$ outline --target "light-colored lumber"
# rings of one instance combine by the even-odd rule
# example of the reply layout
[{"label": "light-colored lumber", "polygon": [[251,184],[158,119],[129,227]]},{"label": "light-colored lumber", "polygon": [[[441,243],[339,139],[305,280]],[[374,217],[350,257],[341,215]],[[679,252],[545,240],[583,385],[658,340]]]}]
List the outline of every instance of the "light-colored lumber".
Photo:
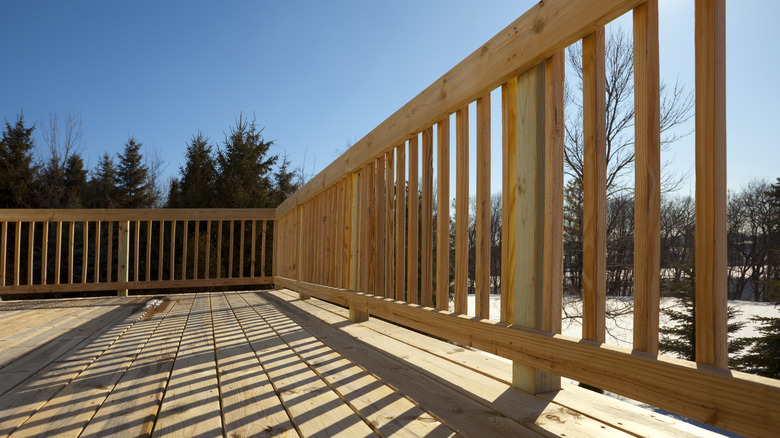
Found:
[{"label": "light-colored lumber", "polygon": [[437,235],[436,248],[436,308],[447,310],[449,303],[450,269],[449,233],[450,211],[450,117],[449,115],[437,123],[437,204],[436,208],[437,216],[436,231]]},{"label": "light-colored lumber", "polygon": [[385,198],[386,194],[386,182],[385,178],[386,170],[385,154],[378,156],[376,163],[375,175],[376,181],[375,185],[376,207],[376,233],[375,238],[376,242],[375,289],[375,294],[381,296],[385,296],[385,277],[386,273],[385,266],[385,261],[387,257],[386,246],[386,229],[388,225],[386,221],[387,216],[386,211],[386,202]]},{"label": "light-colored lumber", "polygon": [[468,239],[469,217],[469,119],[468,106],[464,106],[456,112],[456,164],[456,210],[455,233],[455,265],[454,288],[454,309],[456,313],[467,314],[468,266]]},{"label": "light-colored lumber", "polygon": [[[100,253],[101,231],[101,222],[97,221],[95,224],[95,240],[94,249],[95,253],[94,268],[94,277],[93,282],[97,284],[100,280]],[[44,225],[44,231],[45,239],[48,232],[47,221]],[[45,277],[44,273],[44,281],[42,281],[42,284],[46,284]]]},{"label": "light-colored lumber", "polygon": [[[134,281],[138,282],[140,278],[139,275],[140,251],[140,221],[136,220],[135,222],[134,245],[134,276],[133,274]],[[186,224],[185,227],[186,230]]]},{"label": "light-colored lumber", "polygon": [[[152,238],[152,222],[150,219],[146,224],[146,259],[145,274],[144,279],[147,281],[151,281],[151,260]],[[197,250],[197,239],[196,241],[196,252]]]},{"label": "light-colored lumber", "polygon": [[[71,221],[69,224],[68,256],[68,279],[67,283],[73,283],[74,258],[75,236],[75,222]],[[18,243],[20,227],[20,223],[17,221],[17,238],[16,251],[18,251]],[[18,257],[15,265],[18,270]],[[18,286],[18,280],[14,283]],[[14,277],[18,279],[18,275],[18,274]]]},{"label": "light-colored lumber", "polygon": [[234,225],[234,221],[229,221],[229,232],[228,259],[227,278],[233,278],[233,264],[234,242],[234,231],[235,227]]},{"label": "light-colored lumber", "polygon": [[182,250],[181,275],[180,279],[184,281],[187,277],[187,265],[188,245],[189,223],[188,219],[187,220],[182,221]]},{"label": "light-colored lumber", "polygon": [[420,290],[421,298],[421,302],[424,306],[431,307],[433,303],[432,295],[433,263],[432,241],[433,237],[432,203],[433,199],[433,133],[432,126],[423,131],[422,140],[422,180],[421,184],[422,188],[422,204],[420,225],[421,227],[421,255],[420,259],[421,283]]},{"label": "light-colored lumber", "polygon": [[583,182],[583,321],[583,339],[604,342],[606,334],[605,318],[606,306],[606,120],[605,73],[605,30],[601,27],[583,39],[582,47],[583,93],[583,130],[584,136],[583,153],[584,157]]},{"label": "light-colored lumber", "polygon": [[[257,221],[253,220],[251,222],[251,233],[250,256],[250,271],[249,276],[254,278],[257,260],[256,254],[257,226]],[[262,273],[266,270],[264,269],[265,257],[265,221],[263,221],[262,231],[261,260],[261,267],[260,272]],[[194,256],[197,264],[197,252]],[[197,278],[197,272],[195,272],[195,278]]]},{"label": "light-colored lumber", "polygon": [[[33,262],[34,256],[34,243],[35,225],[35,221],[28,223],[28,240],[27,263],[27,284],[29,285],[33,284],[33,276],[34,266]],[[87,252],[87,247],[86,243],[84,245],[84,274],[82,274],[85,279]],[[86,242],[86,230],[85,228],[85,242]]]},{"label": "light-colored lumber", "polygon": [[405,292],[406,240],[406,150],[406,144],[403,143],[396,148],[396,176],[395,197],[396,201],[395,208],[395,299],[403,301],[405,298]]},{"label": "light-colored lumber", "polygon": [[394,234],[394,192],[395,181],[394,170],[394,151],[390,150],[386,155],[386,171],[385,186],[386,190],[385,197],[386,202],[385,213],[385,246],[386,250],[384,271],[385,269],[385,287],[384,285],[385,296],[392,298],[394,295]]},{"label": "light-colored lumber", "polygon": [[[780,426],[780,405],[767,406],[764,401],[780,398],[780,383],[776,380],[734,371],[726,371],[686,361],[559,335],[553,335],[442,311],[431,311],[420,306],[322,286],[276,277],[274,284],[294,290],[305,290],[309,295],[340,304],[365,306],[371,314],[426,333],[469,346],[604,389],[700,421],[743,435],[761,435]],[[664,378],[665,386],[658,386],[659,378]]]},{"label": "light-colored lumber", "polygon": [[106,273],[106,281],[109,282],[113,281],[112,272],[113,274],[113,236],[114,222],[107,222],[107,250]]},{"label": "light-colored lumber", "polygon": [[725,21],[726,11],[725,0],[696,0],[695,5],[695,64],[696,82],[695,86],[696,202],[695,254],[697,254],[695,270],[696,294],[695,306],[696,318],[696,362],[727,368],[728,363],[727,302],[727,270],[726,207],[727,195],[726,172],[726,28]]},{"label": "light-colored lumber", "polygon": [[19,221],[26,222],[32,221],[43,222],[50,221],[81,222],[85,220],[94,221],[120,221],[124,220],[133,221],[170,221],[174,220],[181,221],[187,218],[197,217],[201,220],[249,220],[253,219],[262,220],[272,220],[276,218],[275,209],[263,208],[218,208],[210,209],[203,209],[0,209],[0,216],[9,222],[15,222]]},{"label": "light-colored lumber", "polygon": [[564,153],[565,59],[564,51],[560,51],[545,61],[545,170],[544,183],[545,187],[544,224],[543,307],[541,329],[553,333],[561,333],[563,279],[563,227]]},{"label": "light-colored lumber", "polygon": [[[204,279],[210,279],[210,258],[212,249],[211,244],[211,220],[206,220],[206,241],[204,250],[205,254],[204,267]],[[162,222],[161,224],[161,230],[162,228]]]},{"label": "light-colored lumber", "polygon": [[[62,222],[58,220],[56,229],[55,246],[55,268],[54,272],[55,276],[55,284],[60,284],[62,253]],[[1,284],[4,286],[6,248],[5,247],[5,223],[3,223],[3,241],[0,250],[2,253],[0,257],[2,257],[2,261],[0,269],[0,276],[3,276],[3,280]],[[111,238],[109,233],[109,248],[108,252],[110,253],[111,244],[110,241]],[[107,271],[110,272],[110,261]],[[110,277],[107,276],[109,280],[110,282]]]},{"label": "light-colored lumber", "polygon": [[223,221],[218,219],[217,235],[216,264],[216,278],[219,279],[221,278],[222,268],[222,253]]},{"label": "light-colored lumber", "polygon": [[633,10],[634,49],[635,147],[635,206],[634,283],[634,328],[633,345],[635,349],[657,354],[659,341],[660,285],[660,181],[661,177],[660,154],[660,100],[658,14],[658,0],[651,0]]},{"label": "light-colored lumber", "polygon": [[151,317],[163,319],[127,371],[105,400],[79,437],[86,438],[121,437],[133,435],[150,436],[160,404],[183,332],[186,319],[192,303],[192,299],[185,299],[180,306],[175,296]]},{"label": "light-colored lumber", "polygon": [[239,294],[229,293],[225,296],[212,294],[212,316],[214,324],[217,361],[220,372],[220,386],[222,413],[225,420],[224,427],[227,436],[298,436],[282,404],[250,345],[239,321],[246,324],[248,320],[257,319],[257,315]]},{"label": "light-colored lumber", "polygon": [[491,257],[490,253],[491,237],[491,188],[490,184],[491,172],[491,109],[490,92],[477,99],[476,105],[476,196],[476,210],[475,215],[476,237],[475,262],[475,316],[488,319],[490,307],[490,292],[489,279],[491,272]]},{"label": "light-colored lumber", "polygon": [[517,149],[517,78],[512,78],[501,87],[502,95],[502,227],[501,258],[501,300],[500,321],[506,323],[513,323],[515,281],[516,233],[516,208],[517,176]]},{"label": "light-colored lumber", "polygon": [[163,280],[163,273],[164,267],[163,263],[164,257],[164,236],[165,222],[160,220],[159,225],[159,237],[158,244],[159,248],[158,259],[158,271],[157,280]]},{"label": "light-colored lumber", "polygon": [[0,230],[0,250],[0,286],[6,286],[6,268],[7,246],[7,239],[8,221],[2,221],[2,230]]},{"label": "light-colored lumber", "polygon": [[575,2],[568,0],[547,0],[538,3],[394,113],[323,170],[277,208],[277,215],[282,215],[343,176],[364,166],[368,161],[435,123],[465,105],[536,65],[594,31],[604,24],[624,14],[643,2],[643,0],[598,0]]},{"label": "light-colored lumber", "polygon": [[236,277],[232,278],[211,279],[207,281],[190,279],[186,280],[142,281],[137,282],[133,281],[104,283],[91,283],[83,284],[79,283],[54,285],[43,285],[37,284],[30,286],[25,285],[19,286],[6,286],[3,291],[8,294],[27,293],[34,293],[77,292],[102,291],[128,289],[186,288],[237,285],[257,285],[272,284],[275,278],[269,276],[252,278],[248,277],[240,278]]},{"label": "light-colored lumber", "polygon": [[[83,284],[87,283],[87,271],[89,255],[88,253],[89,221],[84,221],[82,230],[83,234],[82,251],[82,262],[81,279],[81,283]],[[30,244],[32,245],[32,234],[31,232]],[[31,262],[28,266],[32,266]],[[31,280],[28,284],[32,284]],[[31,223],[31,225],[35,223]]]},{"label": "light-colored lumber", "polygon": [[419,165],[418,136],[416,135],[409,140],[409,166],[408,207],[407,277],[407,301],[415,304],[419,302],[418,297],[419,292],[418,285],[419,227],[419,216],[418,211],[419,207],[418,194],[419,190],[418,185]]},{"label": "light-colored lumber", "polygon": [[365,208],[367,210],[366,223],[366,242],[367,248],[365,252],[367,256],[365,269],[367,282],[365,292],[376,295],[376,269],[377,263],[376,230],[377,224],[376,191],[375,162],[371,162],[367,167],[364,173],[365,177],[364,183],[367,194]]},{"label": "light-colored lumber", "polygon": [[[129,230],[130,226],[129,221],[120,221],[118,225],[118,249],[117,268],[117,282],[129,282]],[[117,295],[121,296],[128,296],[128,288],[118,289]]]},{"label": "light-colored lumber", "polygon": [[177,353],[167,388],[164,395],[152,436],[162,437],[222,436],[223,428],[220,412],[219,391],[212,324],[207,294],[197,294],[192,306],[181,341],[181,346]]},{"label": "light-colored lumber", "polygon": [[172,220],[171,223],[170,249],[169,250],[169,280],[175,280],[175,262],[176,244],[175,246],[176,238],[176,220]]},{"label": "light-colored lumber", "polygon": [[[41,284],[47,284],[48,247],[49,222],[44,222],[43,225],[42,236],[41,259]],[[99,264],[99,252],[96,251],[96,269],[95,267],[96,279],[98,271]],[[96,246],[97,246],[99,250],[99,234]]]}]

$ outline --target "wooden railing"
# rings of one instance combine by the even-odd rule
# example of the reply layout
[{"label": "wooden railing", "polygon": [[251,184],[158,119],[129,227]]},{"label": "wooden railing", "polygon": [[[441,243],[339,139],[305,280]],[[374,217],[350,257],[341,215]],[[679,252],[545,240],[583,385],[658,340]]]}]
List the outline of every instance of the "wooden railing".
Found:
[{"label": "wooden railing", "polygon": [[273,209],[184,209],[42,210],[12,210],[0,210],[0,294],[15,294],[45,292],[72,292],[116,290],[126,295],[128,289],[176,288],[268,284],[272,283],[270,250],[274,213]]},{"label": "wooden railing", "polygon": [[[550,0],[540,2],[374,129],[276,209],[277,236],[275,284],[298,291],[302,297],[315,296],[349,306],[352,320],[361,321],[371,314],[514,360],[514,385],[533,394],[558,389],[564,376],[741,434],[764,437],[780,429],[780,413],[778,381],[727,370],[725,228],[725,0],[696,0],[696,363],[659,356],[660,246],[660,97],[657,0]],[[605,24],[633,10],[636,181],[635,185],[634,350],[605,346],[606,255]],[[581,339],[561,336],[562,273],[564,48],[582,41],[584,150],[583,329]],[[489,214],[490,166],[491,91],[501,95],[503,209],[502,226],[501,322],[488,321]],[[476,229],[475,318],[466,316],[467,250],[466,233],[469,190],[469,112],[476,110]],[[456,163],[454,261],[450,261],[450,143],[455,142]],[[454,313],[447,311],[452,293]],[[450,139],[453,119],[455,138]]]}]

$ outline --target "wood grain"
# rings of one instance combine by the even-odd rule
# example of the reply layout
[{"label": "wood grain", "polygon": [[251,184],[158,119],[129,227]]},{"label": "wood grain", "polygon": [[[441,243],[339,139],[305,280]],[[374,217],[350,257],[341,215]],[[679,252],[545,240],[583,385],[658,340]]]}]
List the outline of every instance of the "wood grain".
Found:
[{"label": "wood grain", "polygon": [[450,116],[440,120],[437,124],[437,202],[436,211],[437,215],[436,228],[436,309],[448,310],[449,301],[450,271],[450,255],[449,238],[450,216]]}]

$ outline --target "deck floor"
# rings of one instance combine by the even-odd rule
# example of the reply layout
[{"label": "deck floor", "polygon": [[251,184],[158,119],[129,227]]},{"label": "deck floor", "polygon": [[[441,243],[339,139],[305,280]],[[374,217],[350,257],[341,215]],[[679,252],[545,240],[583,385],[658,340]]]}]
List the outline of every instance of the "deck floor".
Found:
[{"label": "deck floor", "polygon": [[0,436],[77,436],[84,437],[129,436],[234,437],[265,436],[536,436],[710,436],[709,432],[575,387],[535,397],[510,388],[511,364],[377,320],[357,324],[348,322],[345,309],[316,299],[301,301],[290,291],[208,293],[162,296],[163,303],[155,308],[144,308],[151,296],[137,297],[0,302]]}]

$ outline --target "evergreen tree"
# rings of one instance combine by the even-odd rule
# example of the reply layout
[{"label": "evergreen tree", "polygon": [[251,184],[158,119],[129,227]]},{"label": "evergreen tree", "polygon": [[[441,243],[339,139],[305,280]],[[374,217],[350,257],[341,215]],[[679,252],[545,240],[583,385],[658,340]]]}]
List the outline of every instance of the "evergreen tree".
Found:
[{"label": "evergreen tree", "polygon": [[780,378],[780,318],[755,317],[750,320],[761,324],[758,329],[761,336],[748,338],[744,339],[746,346],[749,346],[749,351],[740,357],[736,359],[736,368],[743,371],[777,379]]},{"label": "evergreen tree", "polygon": [[32,136],[35,126],[25,127],[23,114],[20,114],[13,125],[7,121],[0,140],[0,208],[33,208],[38,206],[36,201],[34,183],[39,169],[32,159],[32,151],[34,147]]},{"label": "evergreen tree", "polygon": [[214,184],[216,173],[216,165],[212,150],[207,138],[199,131],[198,135],[194,135],[187,146],[186,155],[186,162],[184,167],[180,167],[181,178],[177,185],[178,192],[177,196],[179,205],[171,205],[169,196],[169,206],[189,208],[204,208],[213,207],[215,203]]},{"label": "evergreen tree", "polygon": [[289,169],[291,164],[287,156],[286,155],[282,157],[282,161],[278,169],[274,174],[273,200],[271,206],[275,207],[279,205],[291,195],[299,188],[296,178],[297,178],[295,171]]},{"label": "evergreen tree", "polygon": [[91,179],[89,184],[90,188],[91,199],[88,204],[93,208],[117,208],[120,204],[117,186],[117,170],[111,157],[106,153],[100,159]]},{"label": "evergreen tree", "polygon": [[84,206],[84,195],[87,185],[87,171],[84,167],[83,159],[77,154],[72,154],[66,161],[64,169],[64,206],[67,208],[79,208]]},{"label": "evergreen tree", "polygon": [[250,122],[240,116],[224,142],[224,149],[219,150],[217,154],[217,163],[218,171],[215,182],[216,193],[215,206],[233,208],[262,208],[271,206],[271,188],[269,174],[278,157],[276,155],[266,156],[273,141],[264,141],[261,135],[262,130],[258,129],[254,121]]},{"label": "evergreen tree", "polygon": [[[663,353],[672,353],[681,358],[691,361],[696,361],[696,351],[695,284],[695,274],[693,269],[686,267],[682,267],[684,274],[680,281],[673,282],[670,286],[670,295],[680,301],[677,306],[661,310],[675,324],[669,327],[663,327],[659,330],[661,335],[659,349]],[[729,361],[733,366],[736,362],[733,356],[744,347],[744,343],[738,339],[728,341]],[[736,332],[744,326],[743,322],[729,322],[727,326],[727,333],[731,334]],[[727,320],[732,321],[738,314],[737,310],[729,305],[727,313]]]},{"label": "evergreen tree", "polygon": [[154,203],[154,199],[152,195],[148,181],[148,168],[143,163],[143,159],[140,149],[142,144],[131,137],[126,144],[123,153],[118,156],[119,162],[117,169],[117,184],[119,207],[124,208],[150,208]]}]

